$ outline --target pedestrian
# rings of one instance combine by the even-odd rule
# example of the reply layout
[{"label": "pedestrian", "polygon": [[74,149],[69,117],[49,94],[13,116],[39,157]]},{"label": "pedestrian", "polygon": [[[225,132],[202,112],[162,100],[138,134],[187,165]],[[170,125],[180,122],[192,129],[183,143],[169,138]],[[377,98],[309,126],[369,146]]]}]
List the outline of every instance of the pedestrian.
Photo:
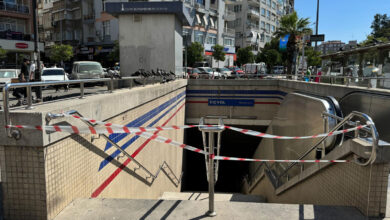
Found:
[{"label": "pedestrian", "polygon": [[[18,78],[20,83],[27,82],[29,81],[30,73],[30,71],[29,66],[30,62],[28,59],[24,58],[21,66],[21,70],[19,75]],[[18,100],[18,101],[17,105],[19,106],[23,104],[23,98],[26,98],[26,88],[15,88],[13,92],[13,96],[15,96]]]}]

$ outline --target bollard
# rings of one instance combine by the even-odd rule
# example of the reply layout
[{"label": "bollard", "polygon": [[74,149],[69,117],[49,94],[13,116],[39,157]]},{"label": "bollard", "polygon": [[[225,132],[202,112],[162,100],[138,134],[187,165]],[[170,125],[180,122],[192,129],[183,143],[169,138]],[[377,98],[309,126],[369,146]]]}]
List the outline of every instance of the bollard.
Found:
[{"label": "bollard", "polygon": [[84,82],[80,83],[80,99],[84,99],[85,98],[84,95],[84,83],[82,83]]},{"label": "bollard", "polygon": [[26,110],[30,110],[33,109],[32,104],[32,90],[31,86],[27,86],[26,90],[27,89],[26,93],[27,91],[27,106],[25,108]]},{"label": "bollard", "polygon": [[113,93],[114,81],[113,76],[110,81],[110,93]]}]

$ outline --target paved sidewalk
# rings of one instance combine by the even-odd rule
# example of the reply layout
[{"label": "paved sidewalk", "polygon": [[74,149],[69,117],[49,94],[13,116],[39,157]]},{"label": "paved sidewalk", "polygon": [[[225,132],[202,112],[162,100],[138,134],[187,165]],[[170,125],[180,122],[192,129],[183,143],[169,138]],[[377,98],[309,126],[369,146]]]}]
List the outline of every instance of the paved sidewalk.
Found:
[{"label": "paved sidewalk", "polygon": [[218,216],[210,217],[203,215],[208,209],[208,200],[199,201],[187,200],[140,200],[118,199],[77,199],[66,207],[54,220],[64,220],[73,219],[84,220],[97,219],[101,220],[110,219],[120,220],[125,219],[176,219],[181,220],[188,219],[197,220],[195,219],[232,220],[236,220],[283,219],[287,219],[291,220],[296,219],[339,219],[345,220],[349,219],[353,220],[366,219],[357,209],[350,207],[334,207],[324,206],[302,205],[273,204],[267,203],[228,202],[223,201],[215,202],[215,208]]}]

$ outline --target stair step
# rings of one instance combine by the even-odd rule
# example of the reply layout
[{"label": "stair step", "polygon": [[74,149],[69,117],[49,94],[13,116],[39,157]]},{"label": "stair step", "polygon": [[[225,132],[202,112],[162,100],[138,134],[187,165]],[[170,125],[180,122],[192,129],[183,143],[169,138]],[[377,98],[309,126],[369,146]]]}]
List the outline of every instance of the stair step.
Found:
[{"label": "stair step", "polygon": [[[164,192],[162,196],[158,199],[165,200],[183,200],[202,201],[208,201],[209,196],[207,192]],[[265,202],[265,199],[260,196],[252,195],[248,195],[237,193],[231,193],[233,194],[225,193],[215,193],[215,201],[221,201],[242,202],[256,202],[261,203]]]}]

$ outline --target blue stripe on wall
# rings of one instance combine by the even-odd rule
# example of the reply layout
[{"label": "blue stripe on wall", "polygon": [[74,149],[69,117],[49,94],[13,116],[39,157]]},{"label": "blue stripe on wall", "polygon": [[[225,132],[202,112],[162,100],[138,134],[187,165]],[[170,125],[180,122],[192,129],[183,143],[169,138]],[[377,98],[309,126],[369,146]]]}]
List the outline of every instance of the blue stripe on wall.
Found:
[{"label": "blue stripe on wall", "polygon": [[187,90],[187,94],[261,94],[280,95],[284,96],[288,94],[287,93],[282,91],[276,90]]},{"label": "blue stripe on wall", "polygon": [[[126,125],[128,127],[139,127],[154,117],[160,112],[162,111],[170,105],[175,102],[184,95],[187,93],[184,91],[173,98],[162,104],[136,119]],[[122,134],[112,134],[108,137],[116,143],[120,141],[128,135],[129,134],[124,133]],[[108,141],[104,150],[105,151],[111,148],[112,146]]]},{"label": "blue stripe on wall", "polygon": [[[185,100],[185,97],[181,98],[176,104],[171,107],[165,112],[148,125],[147,125],[148,127],[153,126],[170,112],[178,105]],[[105,167],[108,164],[117,156],[121,153],[120,150],[116,150],[109,156],[102,161],[99,167],[99,171]],[[139,138],[139,136],[135,136],[132,138],[120,147],[124,150],[126,149]],[[178,96],[173,99],[175,99],[180,96]],[[163,106],[165,104],[164,102]],[[159,111],[160,112],[163,110]],[[116,141],[115,143],[117,143]]]},{"label": "blue stripe on wall", "polygon": [[258,99],[263,98],[270,98],[270,99],[272,98],[284,100],[282,99],[285,99],[279,96],[201,96],[187,95],[187,98],[260,98]]}]

